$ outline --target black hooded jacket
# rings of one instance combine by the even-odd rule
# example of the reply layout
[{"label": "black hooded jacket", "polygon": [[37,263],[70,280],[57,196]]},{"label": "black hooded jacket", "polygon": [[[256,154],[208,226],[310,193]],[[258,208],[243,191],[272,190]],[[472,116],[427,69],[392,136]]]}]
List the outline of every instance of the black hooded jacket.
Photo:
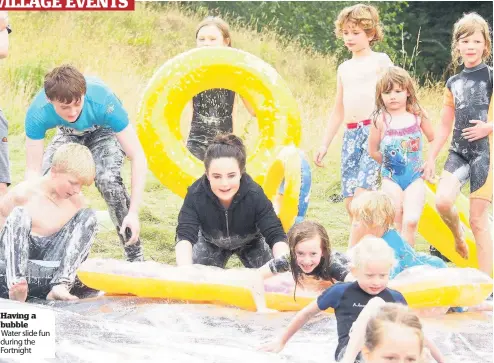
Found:
[{"label": "black hooded jacket", "polygon": [[209,181],[205,175],[200,178],[189,187],[178,217],[178,225],[176,231],[176,242],[187,240],[194,245],[198,240],[198,233],[200,229],[205,240],[224,249],[233,250],[244,246],[261,234],[271,248],[277,242],[286,241],[286,235],[271,203],[262,189],[248,174],[244,173],[241,178],[239,189],[235,195],[229,208],[225,209],[212,191]]}]

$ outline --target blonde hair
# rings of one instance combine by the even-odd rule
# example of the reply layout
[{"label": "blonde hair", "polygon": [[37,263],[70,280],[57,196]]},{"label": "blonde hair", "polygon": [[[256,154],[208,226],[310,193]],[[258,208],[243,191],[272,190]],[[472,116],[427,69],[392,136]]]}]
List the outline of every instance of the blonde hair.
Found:
[{"label": "blonde hair", "polygon": [[212,25],[216,26],[221,33],[225,42],[226,42],[229,47],[232,47],[232,43],[229,25],[224,20],[219,17],[209,16],[199,23],[197,27],[196,26],[195,38],[197,39],[198,34],[201,28],[205,27],[206,26]]},{"label": "blonde hair", "polygon": [[354,199],[351,204],[351,212],[354,219],[362,222],[369,227],[381,227],[388,229],[394,224],[395,212],[394,206],[390,198],[383,191],[366,191]]},{"label": "blonde hair", "polygon": [[386,69],[376,84],[376,95],[375,100],[376,104],[376,108],[373,113],[372,117],[375,125],[379,116],[388,111],[387,110],[382,98],[382,94],[391,91],[395,85],[399,86],[402,90],[409,92],[406,102],[406,109],[408,112],[420,117],[424,117],[425,113],[419,104],[416,94],[416,88],[413,79],[406,70],[397,66],[391,66]]},{"label": "blonde hair", "polygon": [[67,173],[77,177],[82,184],[88,186],[93,183],[95,176],[95,163],[91,152],[86,146],[76,143],[68,143],[59,147],[54,154],[52,161],[52,168],[55,172],[62,173]]},{"label": "blonde hair", "polygon": [[359,269],[371,262],[385,262],[390,264],[390,269],[396,264],[394,250],[381,238],[370,236],[366,236],[358,242],[358,244],[350,250],[349,255],[350,253],[351,267]]},{"label": "blonde hair", "polygon": [[368,43],[371,45],[383,39],[383,30],[380,21],[379,14],[376,8],[370,5],[357,4],[352,6],[344,8],[339,14],[335,22],[335,34],[338,38],[342,38],[345,24],[351,23],[363,29],[367,36],[373,36],[372,40]]},{"label": "blonde hair", "polygon": [[369,320],[366,328],[365,341],[364,346],[371,352],[385,340],[386,338],[385,332],[387,327],[394,324],[410,328],[417,334],[420,344],[420,352],[422,355],[424,344],[424,338],[421,321],[408,307],[402,304],[394,303],[387,303],[382,306],[376,315]]},{"label": "blonde hair", "polygon": [[478,13],[473,12],[466,14],[454,24],[452,42],[451,47],[451,51],[453,66],[456,67],[461,63],[459,61],[461,57],[460,53],[457,49],[458,44],[460,39],[470,36],[477,31],[481,32],[485,41],[485,48],[482,55],[483,62],[491,56],[491,40],[488,23]]}]

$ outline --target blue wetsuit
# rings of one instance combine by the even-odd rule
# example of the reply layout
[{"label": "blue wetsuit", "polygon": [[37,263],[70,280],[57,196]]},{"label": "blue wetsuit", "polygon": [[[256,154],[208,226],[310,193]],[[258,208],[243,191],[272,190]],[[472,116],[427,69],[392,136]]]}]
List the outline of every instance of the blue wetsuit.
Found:
[{"label": "blue wetsuit", "polygon": [[380,297],[386,302],[395,302],[407,305],[406,300],[400,292],[387,288],[375,296],[370,294],[361,289],[357,281],[348,283],[339,283],[332,286],[323,292],[317,299],[317,305],[320,310],[325,310],[331,307],[334,309],[337,323],[338,341],[338,345],[335,352],[335,358],[337,362],[342,359],[347,345],[349,341],[349,335],[352,325],[357,319],[362,310],[371,299],[375,297]]}]

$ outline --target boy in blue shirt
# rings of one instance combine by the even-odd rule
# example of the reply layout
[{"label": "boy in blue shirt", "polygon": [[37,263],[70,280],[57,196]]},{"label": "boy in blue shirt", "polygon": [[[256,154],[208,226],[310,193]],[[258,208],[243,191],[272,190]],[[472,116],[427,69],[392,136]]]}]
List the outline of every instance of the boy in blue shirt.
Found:
[{"label": "boy in blue shirt", "polygon": [[[394,252],[381,238],[367,237],[358,243],[352,250],[351,262],[352,266],[352,275],[356,277],[356,282],[337,283],[326,290],[316,300],[307,306],[296,315],[279,339],[263,347],[265,351],[277,352],[281,351],[289,339],[314,315],[329,308],[333,308],[337,322],[338,340],[338,345],[335,352],[335,361],[340,362],[351,363],[361,360],[360,352],[363,347],[366,327],[369,320],[385,302],[393,302],[407,304],[405,299],[401,293],[387,287],[391,268],[395,262],[394,257]],[[441,363],[444,359],[442,355],[431,341],[425,339],[425,343],[429,348],[435,360]]]},{"label": "boy in blue shirt", "polygon": [[[28,110],[25,121],[27,166],[26,179],[48,173],[54,153],[61,145],[71,142],[83,144],[89,148],[93,156],[96,166],[95,184],[108,205],[110,216],[115,225],[129,261],[143,261],[142,245],[139,239],[140,226],[138,212],[142,199],[147,169],[146,158],[134,128],[129,121],[128,116],[120,101],[110,89],[97,77],[85,77],[72,65],[64,65],[54,69],[45,76],[44,87],[36,96]],[[130,198],[122,179],[121,172],[125,154],[130,159],[132,172],[131,184],[132,190]],[[43,155],[45,132],[53,128],[58,128],[58,131]]]}]

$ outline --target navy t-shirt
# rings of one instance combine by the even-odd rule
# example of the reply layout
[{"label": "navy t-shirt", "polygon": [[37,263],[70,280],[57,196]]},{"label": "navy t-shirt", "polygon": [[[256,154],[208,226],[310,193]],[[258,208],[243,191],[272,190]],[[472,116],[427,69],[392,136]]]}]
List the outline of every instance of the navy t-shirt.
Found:
[{"label": "navy t-shirt", "polygon": [[392,302],[401,303],[407,305],[406,300],[400,292],[387,288],[378,294],[374,295],[369,294],[360,288],[357,281],[346,283],[339,283],[330,287],[321,294],[317,300],[317,304],[320,310],[325,310],[331,307],[334,309],[337,323],[338,343],[335,354],[335,359],[337,359],[341,350],[348,344],[349,338],[349,333],[353,323],[356,321],[358,316],[369,301],[375,297],[380,297],[386,302]]}]

